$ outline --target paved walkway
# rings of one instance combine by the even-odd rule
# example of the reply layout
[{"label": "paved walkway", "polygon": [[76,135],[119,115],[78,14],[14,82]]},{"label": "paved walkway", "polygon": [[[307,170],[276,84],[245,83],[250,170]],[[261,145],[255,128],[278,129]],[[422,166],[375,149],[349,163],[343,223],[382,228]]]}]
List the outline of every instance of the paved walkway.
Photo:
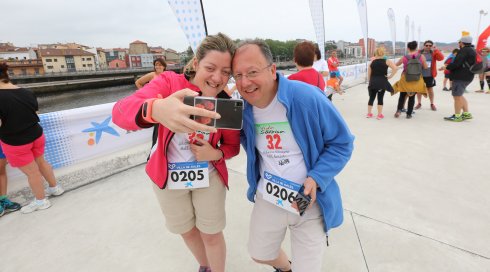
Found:
[{"label": "paved walkway", "polygon": [[[325,254],[324,271],[473,271],[490,271],[490,109],[490,95],[474,93],[478,83],[475,79],[466,96],[475,119],[461,123],[443,122],[443,117],[452,114],[452,100],[450,93],[441,91],[441,86],[435,87],[437,112],[430,111],[428,101],[424,100],[422,109],[418,110],[413,119],[392,118],[398,97],[385,96],[385,120],[366,119],[367,92],[365,84],[349,89],[345,95],[334,97],[334,103],[344,116],[356,137],[353,159],[337,179],[342,190],[345,212],[344,225],[330,232],[330,246]],[[139,166],[52,199],[53,206],[47,210],[24,215],[17,212],[0,218],[0,272],[56,271],[133,271],[195,272],[197,265],[179,237],[170,234],[164,227],[164,220],[143,167]],[[268,271],[272,269],[252,263],[247,253],[248,219],[253,205],[246,200],[245,155],[242,153],[228,163],[230,170],[230,189],[227,199],[228,224],[225,232],[228,248],[227,272]],[[290,248],[287,239],[284,247]]]}]

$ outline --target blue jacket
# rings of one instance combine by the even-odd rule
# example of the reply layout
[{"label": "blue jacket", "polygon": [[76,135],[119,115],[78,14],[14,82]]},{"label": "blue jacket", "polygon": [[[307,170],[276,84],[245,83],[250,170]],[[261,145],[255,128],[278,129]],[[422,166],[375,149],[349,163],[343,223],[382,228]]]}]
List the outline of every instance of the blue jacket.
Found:
[{"label": "blue jacket", "polygon": [[[307,175],[315,180],[318,186],[317,193],[317,201],[322,211],[324,217],[325,231],[340,225],[343,220],[343,212],[340,191],[337,183],[334,178],[344,167],[350,158],[353,150],[353,142],[354,138],[342,117],[325,95],[315,87],[302,82],[289,80],[277,73],[278,81],[278,89],[277,96],[278,100],[286,109],[287,117],[296,141],[302,151],[307,171]],[[255,142],[255,126],[252,107],[249,103],[245,102],[243,125],[241,136],[241,142],[247,153],[247,178],[249,185],[247,196],[250,201],[254,202],[257,186],[260,179],[259,166],[259,155],[256,151]]]}]

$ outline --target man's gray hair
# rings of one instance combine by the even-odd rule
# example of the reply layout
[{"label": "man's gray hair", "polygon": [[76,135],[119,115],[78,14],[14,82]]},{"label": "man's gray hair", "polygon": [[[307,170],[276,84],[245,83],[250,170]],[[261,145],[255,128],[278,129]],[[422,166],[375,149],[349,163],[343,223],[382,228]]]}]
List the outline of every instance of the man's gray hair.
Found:
[{"label": "man's gray hair", "polygon": [[273,63],[273,59],[271,51],[269,47],[265,41],[260,39],[247,39],[240,42],[237,47],[237,50],[244,46],[249,45],[254,45],[258,46],[261,52],[265,58],[268,64],[272,64]]}]

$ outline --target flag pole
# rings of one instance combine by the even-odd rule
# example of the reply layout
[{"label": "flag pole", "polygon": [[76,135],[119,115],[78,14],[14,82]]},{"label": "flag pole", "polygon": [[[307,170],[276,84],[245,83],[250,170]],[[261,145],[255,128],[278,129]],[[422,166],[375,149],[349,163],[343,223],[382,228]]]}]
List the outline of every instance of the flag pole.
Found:
[{"label": "flag pole", "polygon": [[205,16],[203,5],[202,0],[200,0],[202,13],[204,25],[205,30],[205,34],[207,37],[208,33],[207,26]]}]

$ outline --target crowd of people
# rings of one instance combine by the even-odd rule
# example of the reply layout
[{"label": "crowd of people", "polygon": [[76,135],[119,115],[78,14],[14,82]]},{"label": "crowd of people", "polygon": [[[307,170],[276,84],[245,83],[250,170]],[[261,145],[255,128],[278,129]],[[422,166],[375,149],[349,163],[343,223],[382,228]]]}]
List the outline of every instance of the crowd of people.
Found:
[{"label": "crowd of people", "polygon": [[[262,40],[246,40],[237,45],[226,34],[218,33],[204,39],[181,75],[167,70],[164,59],[154,60],[155,71],[144,76],[136,82],[138,90],[133,94],[116,102],[112,111],[113,123],[128,131],[154,127],[154,141],[146,166],[146,172],[153,183],[153,188],[169,231],[180,236],[199,265],[198,272],[225,272],[226,256],[226,244],[223,233],[226,225],[225,203],[229,182],[226,160],[238,155],[241,143],[247,155],[248,200],[254,203],[249,226],[248,252],[255,262],[273,267],[277,271],[320,271],[324,252],[328,243],[328,231],[342,224],[343,214],[340,190],[335,178],[347,164],[352,154],[354,137],[340,114],[330,101],[333,93],[342,94],[342,78],[336,53],[332,51],[327,61],[322,60],[319,48],[309,41],[296,44],[293,55],[298,71],[287,78],[277,71],[270,49]],[[0,214],[17,210],[26,213],[49,208],[51,204],[47,197],[62,195],[65,190],[56,181],[51,165],[44,159],[45,137],[39,122],[37,101],[33,93],[10,83],[7,64],[1,64],[0,70]],[[386,58],[384,47],[377,48],[368,69],[368,99],[367,118],[374,118],[373,107],[377,99],[376,119],[383,119],[383,100],[385,92],[400,93],[395,118],[405,112],[408,119],[412,118],[414,111],[422,106],[422,96],[428,96],[431,110],[436,111],[433,88],[436,84],[437,61],[443,61],[444,55],[427,39],[422,50],[418,50],[416,41],[408,43],[408,53],[395,63]],[[464,92],[475,76],[472,67],[477,63],[476,54],[481,54],[485,60],[480,78],[480,85],[483,92],[485,80],[489,83],[488,47],[477,53],[471,45],[471,36],[464,36],[459,40],[460,47],[449,56],[440,70],[450,82],[455,112],[445,120],[460,121],[472,118]],[[220,129],[196,121],[188,116],[199,116],[218,120],[221,116],[216,112],[183,104],[185,96],[230,99],[233,89],[226,88],[230,78],[234,78],[235,86],[244,102],[242,130]],[[17,167],[26,175],[35,200],[23,207],[7,198],[6,161],[13,167]],[[291,233],[292,255],[288,256],[281,246],[287,230]],[[401,77],[393,86],[388,81],[397,74],[398,66],[404,67]],[[309,200],[306,212],[300,212],[299,195]],[[49,185],[44,189],[43,180]]]}]

